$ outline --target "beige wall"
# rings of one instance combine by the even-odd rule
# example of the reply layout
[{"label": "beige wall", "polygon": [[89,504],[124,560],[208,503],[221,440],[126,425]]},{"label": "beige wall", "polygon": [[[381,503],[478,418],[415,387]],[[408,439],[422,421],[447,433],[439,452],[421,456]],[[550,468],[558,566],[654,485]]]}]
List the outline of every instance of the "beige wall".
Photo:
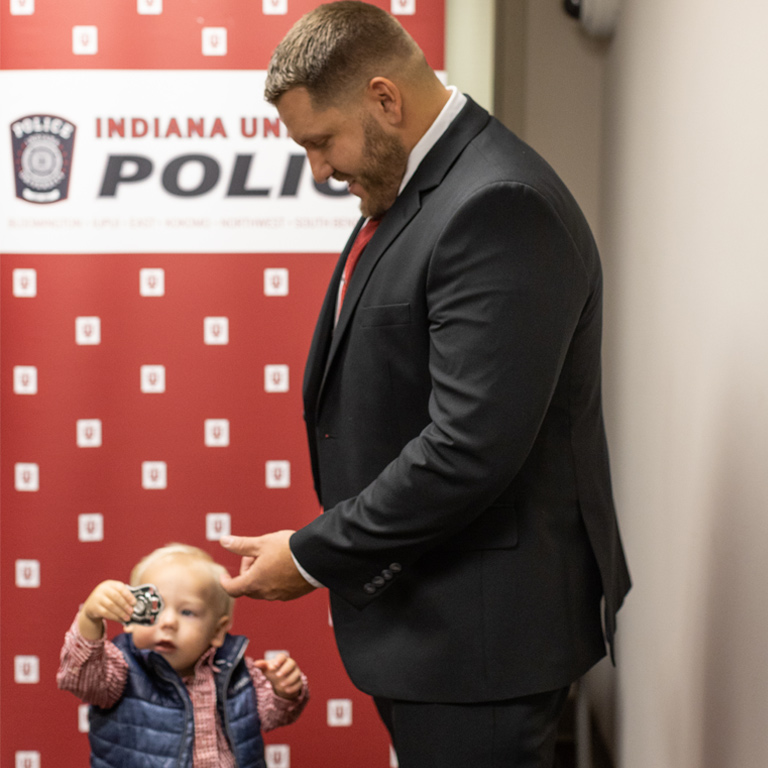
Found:
[{"label": "beige wall", "polygon": [[[500,53],[511,61],[499,80],[515,127],[564,176],[592,223],[602,250],[606,280],[605,403],[617,504],[635,585],[620,616],[616,756],[620,768],[764,768],[768,763],[768,615],[764,596],[768,582],[768,224],[768,5],[754,0],[624,0],[616,36],[608,43],[591,42],[563,13],[560,0],[498,0],[525,26],[524,38]],[[602,666],[593,680],[592,693],[601,721],[611,721],[613,672]]]},{"label": "beige wall", "polygon": [[449,84],[457,86],[462,92],[469,93],[478,104],[491,111],[493,107],[494,75],[494,54],[495,0],[446,0],[446,38],[445,65]]},{"label": "beige wall", "polygon": [[768,231],[766,227],[768,152],[768,6],[756,0],[626,0],[620,26],[608,56],[609,87],[605,98],[604,219],[609,260],[611,381],[614,473],[623,527],[636,584],[622,617],[620,675],[621,765],[627,768],[762,767],[768,764],[768,689],[766,590],[768,579]]}]

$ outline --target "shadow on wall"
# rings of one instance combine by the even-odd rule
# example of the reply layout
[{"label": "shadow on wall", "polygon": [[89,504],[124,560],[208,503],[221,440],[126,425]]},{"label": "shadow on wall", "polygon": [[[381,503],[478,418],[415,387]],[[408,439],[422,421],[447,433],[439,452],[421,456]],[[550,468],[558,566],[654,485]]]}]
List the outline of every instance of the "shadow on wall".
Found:
[{"label": "shadow on wall", "polygon": [[732,391],[723,399],[722,422],[716,475],[713,479],[711,539],[704,577],[707,582],[701,624],[703,697],[702,708],[702,768],[722,768],[726,766],[763,766],[768,754],[768,662],[768,612],[766,608],[766,588],[768,584],[768,516],[768,468],[765,463],[768,452],[768,407],[759,376],[744,377],[744,359],[731,368]]}]

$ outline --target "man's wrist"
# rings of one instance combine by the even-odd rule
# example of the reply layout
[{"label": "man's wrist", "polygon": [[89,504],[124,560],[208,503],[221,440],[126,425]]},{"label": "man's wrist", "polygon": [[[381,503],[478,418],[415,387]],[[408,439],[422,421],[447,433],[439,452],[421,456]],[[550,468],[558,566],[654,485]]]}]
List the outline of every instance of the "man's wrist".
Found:
[{"label": "man's wrist", "polygon": [[292,550],[290,550],[290,554],[297,569],[303,578],[311,585],[316,588],[321,588],[325,586],[322,584],[310,574],[306,570],[297,559]]}]

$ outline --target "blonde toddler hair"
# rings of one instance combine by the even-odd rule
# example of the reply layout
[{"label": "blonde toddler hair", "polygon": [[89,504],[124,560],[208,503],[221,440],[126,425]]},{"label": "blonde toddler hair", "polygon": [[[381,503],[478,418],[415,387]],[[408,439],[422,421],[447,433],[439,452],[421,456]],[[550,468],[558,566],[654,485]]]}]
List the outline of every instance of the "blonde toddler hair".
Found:
[{"label": "blonde toddler hair", "polygon": [[220,576],[227,573],[226,569],[215,561],[208,553],[198,547],[174,542],[155,550],[140,560],[131,571],[130,580],[130,586],[137,586],[143,583],[143,575],[147,569],[163,560],[185,560],[200,566],[209,571],[211,584],[217,604],[221,607],[221,615],[232,616],[234,607],[234,599],[224,589],[220,581]]}]

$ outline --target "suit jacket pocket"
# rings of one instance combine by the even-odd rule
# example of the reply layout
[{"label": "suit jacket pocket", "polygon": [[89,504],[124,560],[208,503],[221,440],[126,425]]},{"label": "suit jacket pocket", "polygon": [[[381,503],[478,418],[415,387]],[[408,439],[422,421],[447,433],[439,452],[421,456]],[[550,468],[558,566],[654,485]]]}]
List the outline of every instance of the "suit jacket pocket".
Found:
[{"label": "suit jacket pocket", "polygon": [[410,324],[410,304],[406,303],[402,304],[397,304],[361,307],[357,310],[360,320],[360,324],[364,327],[370,327],[396,325],[405,325]]},{"label": "suit jacket pocket", "polygon": [[511,549],[516,547],[518,542],[518,533],[517,518],[514,506],[510,504],[491,506],[469,525],[446,543],[443,548],[452,551],[491,550],[500,549]]}]

